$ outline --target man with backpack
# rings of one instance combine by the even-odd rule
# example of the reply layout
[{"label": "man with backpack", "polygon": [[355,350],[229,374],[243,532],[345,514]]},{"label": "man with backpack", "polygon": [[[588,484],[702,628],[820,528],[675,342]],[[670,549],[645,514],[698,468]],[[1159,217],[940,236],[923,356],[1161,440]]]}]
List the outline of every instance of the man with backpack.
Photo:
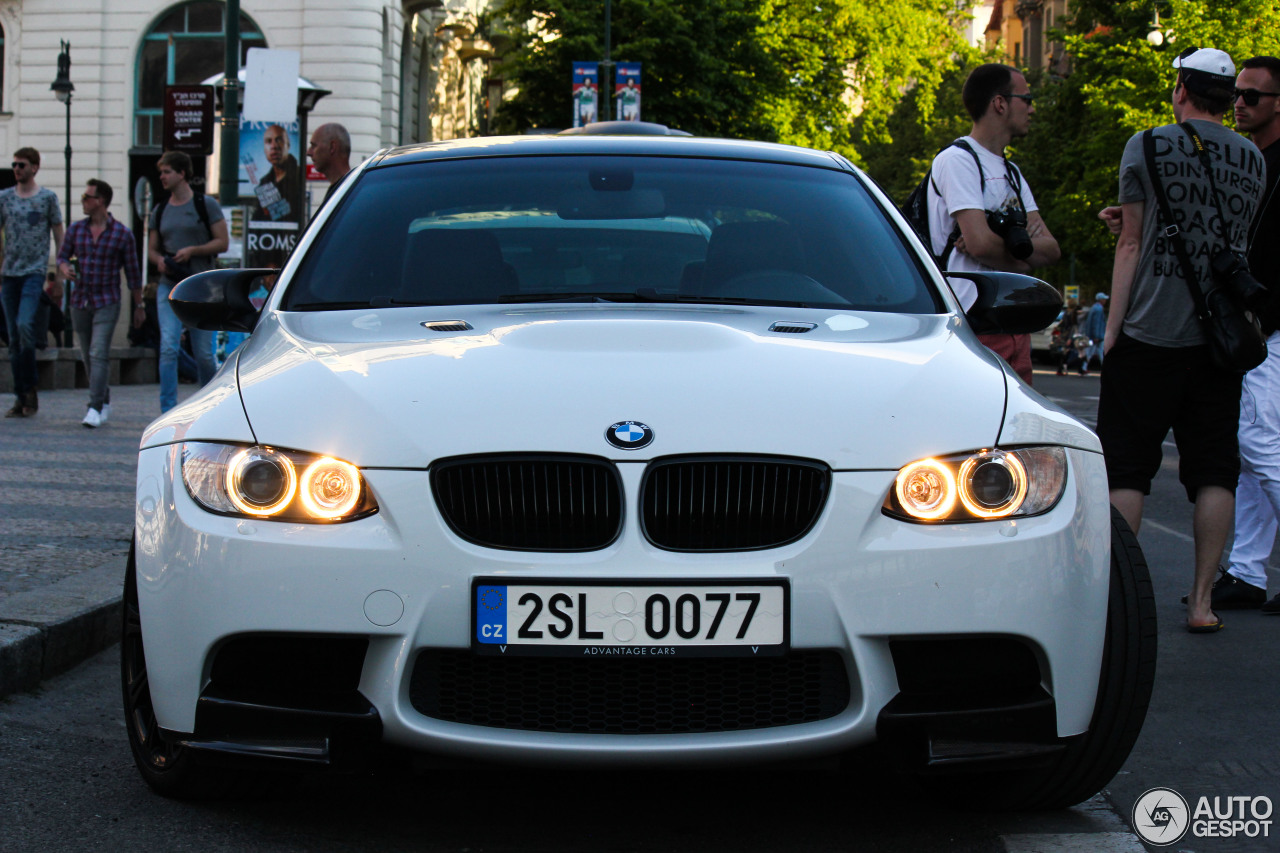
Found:
[{"label": "man with backpack", "polygon": [[[169,306],[169,295],[174,285],[187,276],[214,268],[217,256],[229,247],[227,222],[217,202],[195,192],[190,185],[193,167],[190,157],[182,152],[169,151],[162,155],[158,164],[161,187],[170,194],[168,199],[157,205],[151,214],[149,241],[149,258],[161,274],[157,295],[157,312],[161,333],[159,357],[160,405],[162,413],[177,405],[178,353],[183,325]],[[216,371],[212,332],[189,328],[193,351],[197,361],[199,386],[206,384]]]},{"label": "man with backpack", "polygon": [[1267,180],[1263,156],[1255,145],[1222,125],[1235,94],[1235,65],[1225,51],[1192,47],[1173,60],[1177,75],[1171,97],[1176,122],[1133,135],[1127,143],[1119,166],[1120,235],[1116,246],[1105,338],[1106,368],[1102,375],[1096,431],[1103,446],[1111,501],[1137,534],[1152,480],[1162,467],[1163,442],[1172,428],[1179,453],[1179,477],[1194,508],[1193,585],[1187,599],[1187,630],[1197,634],[1217,632],[1223,625],[1213,606],[1211,588],[1233,522],[1237,484],[1241,467],[1238,434],[1242,382],[1240,372],[1214,364],[1200,306],[1215,287],[1219,260],[1237,261],[1247,246],[1249,229]]},{"label": "man with backpack", "polygon": [[[1033,99],[1023,73],[1007,65],[985,64],[971,71],[962,90],[962,100],[973,121],[971,132],[936,155],[926,180],[928,228],[932,252],[946,271],[1005,271],[1028,273],[1035,268],[1056,262],[1060,256],[1059,246],[1042,219],[1033,196],[1019,170],[1006,159],[1003,152],[1012,140],[1027,135],[1034,110]],[[980,335],[983,344],[1004,358],[1028,384],[1032,379],[1029,335]],[[950,282],[965,309],[976,300],[976,286],[959,278]]]}]

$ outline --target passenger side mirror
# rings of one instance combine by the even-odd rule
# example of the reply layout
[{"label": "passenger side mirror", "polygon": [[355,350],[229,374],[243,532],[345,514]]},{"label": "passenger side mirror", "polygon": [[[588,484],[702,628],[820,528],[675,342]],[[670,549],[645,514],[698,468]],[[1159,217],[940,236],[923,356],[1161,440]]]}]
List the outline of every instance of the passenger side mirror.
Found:
[{"label": "passenger side mirror", "polygon": [[280,274],[278,269],[218,269],[197,274],[180,281],[172,290],[169,297],[170,304],[176,316],[186,325],[209,331],[253,332],[260,312],[248,297],[261,278]]},{"label": "passenger side mirror", "polygon": [[1053,322],[1063,307],[1063,297],[1054,287],[1041,280],[1021,274],[1006,272],[947,272],[948,278],[962,278],[974,282],[978,291],[977,299],[965,313],[974,331],[980,334],[1002,333],[1026,334],[1042,330]]}]

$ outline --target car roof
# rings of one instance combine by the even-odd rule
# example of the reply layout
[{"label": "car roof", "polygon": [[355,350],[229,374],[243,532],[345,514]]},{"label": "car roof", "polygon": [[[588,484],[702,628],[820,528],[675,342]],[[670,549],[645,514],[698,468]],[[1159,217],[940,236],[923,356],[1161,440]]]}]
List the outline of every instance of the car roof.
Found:
[{"label": "car roof", "polygon": [[370,169],[435,160],[447,160],[497,157],[587,155],[622,155],[725,159],[800,165],[852,172],[856,171],[845,158],[835,153],[773,143],[697,137],[633,135],[585,135],[530,135],[460,139],[442,142],[413,144],[386,150],[374,156]]}]

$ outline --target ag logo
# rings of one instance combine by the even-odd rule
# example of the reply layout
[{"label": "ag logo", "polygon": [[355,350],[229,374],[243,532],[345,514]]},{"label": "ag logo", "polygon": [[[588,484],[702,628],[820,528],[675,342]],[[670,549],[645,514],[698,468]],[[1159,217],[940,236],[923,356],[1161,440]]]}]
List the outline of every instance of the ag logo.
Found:
[{"label": "ag logo", "polygon": [[1168,846],[1176,843],[1184,837],[1190,824],[1190,814],[1186,800],[1173,789],[1158,787],[1147,791],[1139,797],[1134,806],[1131,818],[1133,828],[1143,840],[1155,846]]},{"label": "ag logo", "polygon": [[621,421],[613,424],[606,429],[605,436],[608,442],[615,447],[625,450],[636,450],[649,445],[653,439],[653,432],[649,426],[640,422],[632,421]]}]

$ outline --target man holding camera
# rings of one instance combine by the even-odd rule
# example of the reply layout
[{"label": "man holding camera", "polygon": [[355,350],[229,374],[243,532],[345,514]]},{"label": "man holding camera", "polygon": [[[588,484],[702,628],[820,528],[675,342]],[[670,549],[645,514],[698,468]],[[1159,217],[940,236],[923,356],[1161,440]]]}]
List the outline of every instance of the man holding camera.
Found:
[{"label": "man holding camera", "polygon": [[[1024,74],[1007,65],[987,64],[974,69],[967,78],[962,93],[963,103],[974,121],[970,133],[939,153],[933,162],[928,197],[933,255],[942,257],[950,245],[947,271],[1006,271],[1028,273],[1036,267],[1054,263],[1060,258],[1059,246],[1041,218],[1033,196],[1018,170],[1002,154],[1012,140],[1027,135],[1035,109]],[[1028,384],[1032,379],[1029,335],[980,335],[984,344],[1005,359]],[[958,278],[951,283],[964,308],[970,307],[977,296],[976,287]]]},{"label": "man holding camera", "polygon": [[[173,286],[189,275],[214,268],[217,256],[229,247],[228,225],[217,202],[203,195],[197,195],[189,184],[194,169],[190,157],[182,152],[171,151],[163,154],[158,163],[160,184],[170,196],[154,208],[150,215],[149,258],[161,274],[157,295],[157,314],[161,332],[161,344],[159,354],[160,405],[162,414],[177,405],[178,353],[183,325],[169,306],[169,296]],[[212,332],[191,328],[189,332],[200,386],[206,384],[216,371]]]},{"label": "man holding camera", "polygon": [[[1107,367],[1102,376],[1097,429],[1104,451],[1112,501],[1136,533],[1140,527],[1145,497],[1162,462],[1162,443],[1172,427],[1180,454],[1179,477],[1194,507],[1195,568],[1193,587],[1188,597],[1187,629],[1194,633],[1210,633],[1223,627],[1211,604],[1211,585],[1231,527],[1240,465],[1237,435],[1242,377],[1213,365],[1197,310],[1182,268],[1174,237],[1181,236],[1196,287],[1207,293],[1216,283],[1230,286],[1242,279],[1224,272],[1241,258],[1266,177],[1258,147],[1223,126],[1223,117],[1233,100],[1235,69],[1229,55],[1219,50],[1193,47],[1174,60],[1177,77],[1171,99],[1176,123],[1152,130],[1153,154],[1162,191],[1171,206],[1172,224],[1161,215],[1141,132],[1127,143],[1120,166],[1121,229],[1113,267],[1110,310],[1104,343]],[[1200,150],[1206,150],[1212,170],[1203,167]]]}]

